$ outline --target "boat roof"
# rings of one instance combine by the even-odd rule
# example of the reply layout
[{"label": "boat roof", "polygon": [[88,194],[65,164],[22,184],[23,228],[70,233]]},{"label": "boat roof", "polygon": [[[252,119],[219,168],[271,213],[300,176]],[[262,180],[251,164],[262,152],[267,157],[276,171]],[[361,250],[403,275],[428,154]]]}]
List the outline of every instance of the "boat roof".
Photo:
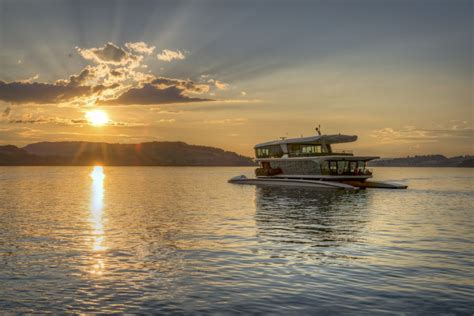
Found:
[{"label": "boat roof", "polygon": [[332,135],[317,135],[308,137],[304,137],[284,139],[267,142],[258,144],[253,147],[255,148],[266,147],[266,146],[286,144],[295,144],[293,143],[302,144],[320,144],[323,142],[326,144],[331,144],[342,143],[353,142],[357,140],[357,135],[350,135],[334,134]]},{"label": "boat roof", "polygon": [[316,159],[322,161],[327,160],[331,160],[354,161],[368,161],[381,158],[378,156],[353,156],[333,154],[329,154],[327,155],[310,156],[302,157],[293,157],[287,158],[289,157],[282,158],[284,157],[274,158],[269,157],[267,158],[258,158],[254,160],[259,161],[294,161],[299,160],[297,161],[306,160],[314,160]]}]

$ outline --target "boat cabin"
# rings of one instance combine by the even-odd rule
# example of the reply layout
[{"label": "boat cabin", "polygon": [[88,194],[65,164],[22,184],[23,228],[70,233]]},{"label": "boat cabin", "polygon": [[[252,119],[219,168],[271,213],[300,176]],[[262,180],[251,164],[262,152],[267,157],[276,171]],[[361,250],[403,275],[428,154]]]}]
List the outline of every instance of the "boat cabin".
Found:
[{"label": "boat cabin", "polygon": [[345,176],[370,177],[371,173],[366,167],[367,161],[374,159],[379,157],[366,157],[354,156],[352,152],[348,151],[334,151],[331,145],[334,144],[352,142],[357,140],[357,136],[336,134],[337,135],[318,135],[314,136],[288,139],[283,139],[255,145],[256,159],[261,166],[256,171],[257,176],[294,175],[333,176],[343,177]]},{"label": "boat cabin", "polygon": [[301,157],[308,157],[330,155],[352,155],[352,153],[347,151],[343,151],[336,153],[332,150],[331,144],[352,142],[357,140],[357,136],[355,136],[336,134],[338,135],[318,135],[310,137],[305,137],[289,139],[284,139],[258,144],[254,147],[257,159],[264,158],[278,158]]}]

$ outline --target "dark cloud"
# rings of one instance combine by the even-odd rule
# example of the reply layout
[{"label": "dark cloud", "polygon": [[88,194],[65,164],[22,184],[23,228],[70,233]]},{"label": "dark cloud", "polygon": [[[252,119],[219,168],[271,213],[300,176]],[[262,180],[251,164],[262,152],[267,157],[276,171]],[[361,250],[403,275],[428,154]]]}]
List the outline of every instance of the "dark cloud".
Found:
[{"label": "dark cloud", "polygon": [[69,80],[71,85],[76,86],[82,85],[85,81],[91,77],[92,77],[91,72],[90,70],[86,68],[82,71],[81,71],[79,75],[75,75],[71,76]]},{"label": "dark cloud", "polygon": [[159,77],[151,81],[151,84],[156,85],[160,88],[164,88],[173,87],[173,86],[179,89],[186,90],[186,92],[197,93],[204,93],[209,91],[209,86],[204,84],[197,84],[190,80],[173,79],[171,78]]},{"label": "dark cloud", "polygon": [[104,77],[109,74],[110,70],[106,65],[99,65],[95,67],[89,66],[85,67],[78,75],[71,75],[68,80],[59,80],[55,82],[58,84],[76,86],[86,85],[92,81],[96,81]]},{"label": "dark cloud", "polygon": [[44,124],[51,123],[65,125],[86,124],[88,124],[88,121],[84,119],[68,119],[56,117],[45,118],[41,117],[39,118],[15,119],[9,120],[8,123],[15,124]]},{"label": "dark cloud", "polygon": [[0,81],[0,100],[13,103],[13,104],[30,103],[44,104],[68,101],[74,98],[84,96],[90,95],[94,93],[93,89],[89,86],[81,86],[70,84],[63,84],[57,83],[53,84],[34,82],[8,82]]},{"label": "dark cloud", "polygon": [[182,103],[206,101],[214,101],[210,99],[198,98],[192,98],[183,94],[184,90],[180,89],[175,86],[170,86],[166,88],[162,89],[152,84],[146,84],[139,88],[134,88],[130,89],[115,99],[100,102],[100,104],[109,105],[123,105],[138,104],[142,105],[161,104]]},{"label": "dark cloud", "polygon": [[73,124],[84,124],[88,123],[88,121],[84,119],[72,119],[69,121]]},{"label": "dark cloud", "polygon": [[115,84],[108,85],[100,84],[93,87],[92,90],[95,93],[99,94],[106,90],[111,90],[120,87],[120,84],[118,83],[113,83]]},{"label": "dark cloud", "polygon": [[78,75],[72,75],[67,79],[62,79],[52,83],[48,83],[34,82],[30,80],[22,81],[8,82],[0,81],[0,100],[17,104],[31,103],[42,104],[48,104],[65,102],[70,101],[76,98],[99,95],[106,90],[118,88],[119,83],[109,84],[96,84],[101,79],[107,76],[110,72],[109,66],[103,65],[99,65],[94,67],[90,66],[85,67]]},{"label": "dark cloud", "polygon": [[92,48],[88,49],[76,48],[79,52],[85,59],[92,60],[98,63],[112,64],[117,65],[124,65],[130,63],[139,63],[143,57],[134,55],[115,45],[109,42],[102,47],[98,48]]},{"label": "dark cloud", "polygon": [[[93,86],[89,86],[81,85],[91,76],[95,76],[91,73],[91,69],[84,69],[80,74],[71,76],[69,80],[58,80],[55,84],[34,82],[8,82],[0,81],[0,100],[17,104],[33,103],[40,104],[47,104],[65,102],[73,100],[80,97],[86,97],[96,95],[100,95],[106,90],[112,90],[120,87],[120,83],[115,83],[111,85],[100,84]],[[129,89],[119,96],[113,99],[99,101],[99,104],[157,104],[180,103],[204,101],[213,101],[209,99],[199,98],[193,98],[186,95],[187,92],[199,93],[205,89],[196,85],[190,81],[173,79],[160,78],[160,79],[153,80],[160,84],[146,84],[142,87],[134,88]]]},{"label": "dark cloud", "polygon": [[[92,124],[88,120],[84,119],[74,119],[59,117],[34,117],[30,114],[31,115],[25,115],[22,117],[8,120],[7,122],[11,124],[46,124],[67,125],[87,125]],[[124,127],[135,127],[146,126],[142,123],[124,122],[111,121],[105,124],[109,126]]]},{"label": "dark cloud", "polygon": [[117,70],[111,70],[110,73],[110,75],[116,77],[120,77],[124,76],[124,72]]},{"label": "dark cloud", "polygon": [[40,118],[42,119],[16,119],[8,121],[9,123],[16,124],[39,124],[51,122],[49,119],[44,119]]}]

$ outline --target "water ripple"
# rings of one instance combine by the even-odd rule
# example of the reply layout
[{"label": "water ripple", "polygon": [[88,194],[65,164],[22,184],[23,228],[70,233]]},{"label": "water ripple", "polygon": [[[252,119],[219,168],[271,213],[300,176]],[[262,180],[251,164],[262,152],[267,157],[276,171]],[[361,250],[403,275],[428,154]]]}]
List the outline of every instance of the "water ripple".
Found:
[{"label": "water ripple", "polygon": [[163,168],[13,167],[0,170],[0,311],[16,313],[222,313],[267,313],[290,314],[310,313],[393,314],[473,314],[474,222],[471,215],[474,203],[473,176],[467,169],[423,169],[377,168],[376,173],[381,179],[404,179],[410,190],[370,190],[357,192],[329,191],[227,185],[226,180],[236,174],[253,172],[247,168]]}]

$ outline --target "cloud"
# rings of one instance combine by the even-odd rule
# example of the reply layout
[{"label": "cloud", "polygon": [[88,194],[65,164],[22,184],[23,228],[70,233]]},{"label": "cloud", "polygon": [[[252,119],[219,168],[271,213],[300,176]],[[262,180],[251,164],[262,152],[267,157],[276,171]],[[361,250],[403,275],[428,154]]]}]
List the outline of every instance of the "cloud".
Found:
[{"label": "cloud", "polygon": [[116,98],[115,93],[121,92],[118,83],[126,79],[125,74],[111,68],[105,64],[101,64],[96,66],[87,66],[76,75],[72,75],[67,79],[62,79],[58,80],[53,83],[35,82],[33,80],[37,79],[38,75],[26,80],[10,82],[0,81],[0,100],[16,104],[24,104],[28,103],[37,104],[55,104],[75,101],[82,102],[83,104],[92,102],[100,96],[106,97],[111,95]]},{"label": "cloud", "polygon": [[177,121],[174,119],[161,119],[157,122],[160,123],[174,123]]},{"label": "cloud", "polygon": [[88,121],[84,119],[70,119],[55,117],[43,118],[45,117],[34,118],[30,118],[24,117],[26,118],[16,119],[10,119],[7,123],[14,124],[50,124],[69,125],[84,124],[88,124]]},{"label": "cloud", "polygon": [[181,103],[213,101],[209,99],[189,97],[185,95],[183,90],[174,86],[170,86],[163,89],[149,83],[137,88],[131,88],[115,99],[100,102],[99,104],[108,105],[143,105],[162,104]]},{"label": "cloud", "polygon": [[[14,104],[43,104],[84,105],[105,104],[109,105],[122,104],[159,104],[184,103],[206,101],[214,101],[207,98],[196,98],[191,95],[209,93],[210,88],[208,83],[196,83],[188,79],[180,79],[157,77],[151,73],[144,73],[137,70],[143,60],[144,56],[152,53],[155,48],[144,42],[129,42],[122,48],[110,42],[99,48],[76,48],[80,55],[86,59],[94,62],[95,64],[84,67],[79,73],[70,75],[67,79],[60,79],[53,82],[37,82],[38,76],[23,80],[10,82],[0,81],[0,101],[5,101]],[[179,51],[163,50],[162,57],[169,60],[185,58],[183,53]],[[215,82],[222,87],[226,87],[225,83]]]},{"label": "cloud", "polygon": [[175,51],[164,49],[162,52],[157,55],[157,57],[159,60],[169,62],[173,60],[183,60],[185,59],[185,55],[180,51],[179,50]]},{"label": "cloud", "polygon": [[382,143],[402,143],[425,142],[436,142],[443,140],[457,138],[474,138],[474,129],[467,126],[468,125],[462,126],[455,125],[451,127],[435,129],[424,129],[413,126],[406,126],[399,129],[394,129],[389,127],[373,131],[371,136],[378,139]]},{"label": "cloud", "polygon": [[227,83],[225,83],[216,79],[210,78],[210,76],[206,74],[204,74],[199,77],[199,81],[201,82],[205,82],[213,85],[219,90],[226,90],[230,88],[230,85]]},{"label": "cloud", "polygon": [[109,42],[102,47],[96,48],[85,49],[77,47],[76,48],[83,58],[93,61],[100,64],[100,63],[116,65],[123,65],[130,64],[136,66],[138,66],[141,61],[144,58],[141,56],[134,55],[115,45]]},{"label": "cloud", "polygon": [[9,116],[11,112],[11,108],[10,107],[6,107],[4,111],[2,113],[2,117],[7,117]]},{"label": "cloud", "polygon": [[[121,83],[125,74],[118,70],[111,70],[107,67],[98,66],[94,67],[88,66],[77,75],[72,75],[68,80],[59,80],[54,83],[26,82],[6,82],[0,81],[0,100],[16,104],[34,103],[39,104],[46,104],[70,102],[85,97],[93,97],[91,102],[101,104],[162,104],[207,101],[213,101],[210,99],[189,97],[189,93],[199,94],[207,92],[210,88],[206,85],[196,84],[189,80],[174,79],[161,77],[157,78],[152,75],[144,77],[148,82],[141,86],[127,85]],[[91,85],[109,76],[118,78],[117,82],[108,85],[102,84]],[[109,83],[114,81],[106,79]],[[82,99],[85,104],[87,100]]]},{"label": "cloud", "polygon": [[195,93],[199,94],[209,92],[209,86],[204,84],[195,84],[193,81],[189,80],[174,79],[162,77],[158,77],[151,81],[151,84],[155,85],[160,88],[167,88],[172,86],[190,93]]},{"label": "cloud", "polygon": [[181,114],[185,112],[182,110],[168,109],[164,109],[160,107],[152,107],[154,108],[150,108],[150,110],[159,114],[170,114],[172,115]]},{"label": "cloud", "polygon": [[[9,119],[7,122],[11,124],[46,124],[67,125],[71,126],[72,125],[93,125],[86,119],[72,119],[60,117],[44,117],[42,116],[34,118],[32,114],[27,114],[19,118]],[[105,125],[109,126],[120,127],[137,127],[144,126],[147,124],[142,123],[138,123],[114,121],[110,121]]]},{"label": "cloud", "polygon": [[204,124],[217,125],[227,125],[232,126],[241,125],[245,124],[248,120],[249,119],[241,118],[235,118],[231,119],[227,118],[229,119],[213,120],[207,120],[203,122]]},{"label": "cloud", "polygon": [[94,88],[87,86],[82,86],[71,84],[56,83],[52,84],[48,83],[30,82],[5,82],[0,80],[0,100],[12,103],[13,104],[34,103],[41,104],[54,103],[66,101],[79,97],[91,95],[95,93]]},{"label": "cloud", "polygon": [[[0,101],[10,102],[12,104],[54,104],[77,101],[84,103],[92,102],[101,95],[106,95],[117,89],[119,85],[116,83],[108,83],[107,77],[110,76],[110,68],[106,65],[98,65],[96,66],[86,66],[78,75],[72,75],[67,79],[60,79],[53,83],[35,82],[33,80],[38,78],[38,75],[30,79],[10,82],[0,81]],[[87,99],[92,97],[92,100]]]},{"label": "cloud", "polygon": [[125,47],[132,51],[136,52],[137,53],[149,55],[152,54],[155,48],[155,46],[149,46],[144,42],[133,42],[135,43],[130,42],[125,44]]},{"label": "cloud", "polygon": [[220,90],[227,90],[229,88],[229,84],[216,80],[214,83],[217,89],[218,88]]},{"label": "cloud", "polygon": [[109,75],[111,71],[107,65],[100,65],[96,66],[87,66],[77,75],[71,75],[68,80],[61,79],[56,81],[56,84],[63,85],[78,86],[82,86],[95,83],[99,81]]},{"label": "cloud", "polygon": [[19,82],[25,83],[32,82],[35,80],[37,80],[39,78],[39,74],[37,74],[29,78],[23,80],[19,80]]},{"label": "cloud", "polygon": [[133,77],[135,81],[142,84],[144,83],[148,83],[155,79],[156,77],[155,75],[148,73],[144,73],[136,71],[134,72],[133,73]]},{"label": "cloud", "polygon": [[120,77],[118,78],[123,77],[121,78],[125,77],[125,73],[124,72],[120,70],[115,69],[110,71],[110,75],[114,77]]}]

